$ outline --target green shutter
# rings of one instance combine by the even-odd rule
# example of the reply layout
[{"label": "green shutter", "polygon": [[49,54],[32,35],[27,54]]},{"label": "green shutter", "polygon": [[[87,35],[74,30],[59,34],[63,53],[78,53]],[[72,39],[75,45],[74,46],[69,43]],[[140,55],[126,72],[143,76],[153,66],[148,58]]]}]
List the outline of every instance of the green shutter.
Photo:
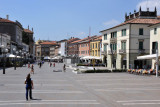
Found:
[{"label": "green shutter", "polygon": [[140,28],[139,31],[139,35],[143,35],[143,28]]},{"label": "green shutter", "polygon": [[143,42],[140,41],[139,44],[139,48],[140,50],[143,49]]}]

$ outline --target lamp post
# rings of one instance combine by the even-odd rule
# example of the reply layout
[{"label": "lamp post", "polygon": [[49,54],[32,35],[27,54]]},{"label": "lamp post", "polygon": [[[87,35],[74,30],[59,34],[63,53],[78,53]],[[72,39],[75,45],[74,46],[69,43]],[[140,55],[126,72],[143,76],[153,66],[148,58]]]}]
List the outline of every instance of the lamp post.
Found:
[{"label": "lamp post", "polygon": [[[14,70],[16,70],[16,57],[15,55],[14,62]],[[13,48],[13,51],[16,55],[16,48]]]},{"label": "lamp post", "polygon": [[26,52],[23,53],[24,57],[24,63],[26,67]]},{"label": "lamp post", "polygon": [[19,52],[17,50],[16,52],[15,63],[15,71],[16,69],[17,63],[16,65],[17,61],[17,56]]},{"label": "lamp post", "polygon": [[5,57],[6,59],[6,53],[8,53],[8,49],[3,46],[5,45],[1,45],[2,49],[3,59],[3,74],[5,74],[5,67],[6,63],[4,62],[6,62]]}]

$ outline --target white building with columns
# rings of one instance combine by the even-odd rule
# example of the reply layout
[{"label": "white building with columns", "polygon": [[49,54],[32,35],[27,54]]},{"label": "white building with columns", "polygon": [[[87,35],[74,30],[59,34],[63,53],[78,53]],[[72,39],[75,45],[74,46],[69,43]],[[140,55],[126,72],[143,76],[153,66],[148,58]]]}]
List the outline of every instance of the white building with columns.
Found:
[{"label": "white building with columns", "polygon": [[112,68],[113,67],[118,69],[127,68],[144,68],[144,65],[151,65],[151,61],[147,60],[137,60],[137,56],[149,54],[150,52],[150,43],[149,45],[150,39],[150,28],[149,26],[159,22],[160,21],[157,16],[157,12],[156,7],[154,11],[149,11],[149,9],[146,11],[141,11],[141,6],[138,13],[135,10],[133,14],[130,13],[127,17],[127,14],[126,14],[124,23],[122,23],[118,25],[108,29],[100,31],[100,34],[101,32],[103,36],[102,39],[102,46],[103,62],[106,63],[106,64],[108,68]]}]

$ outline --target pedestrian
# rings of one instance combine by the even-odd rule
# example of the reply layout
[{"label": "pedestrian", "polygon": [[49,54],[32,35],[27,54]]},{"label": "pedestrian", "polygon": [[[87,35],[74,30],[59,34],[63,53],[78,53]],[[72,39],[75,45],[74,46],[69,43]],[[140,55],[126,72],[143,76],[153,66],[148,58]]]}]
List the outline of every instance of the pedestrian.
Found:
[{"label": "pedestrian", "polygon": [[34,65],[32,63],[31,69],[31,73],[35,74],[34,73]]},{"label": "pedestrian", "polygon": [[42,64],[42,63],[40,61],[39,66],[40,69]]},{"label": "pedestrian", "polygon": [[30,68],[30,62],[28,62],[28,68]]},{"label": "pedestrian", "polygon": [[64,64],[63,69],[64,73],[66,70],[66,65]]},{"label": "pedestrian", "polygon": [[53,65],[55,68],[55,63]]},{"label": "pedestrian", "polygon": [[51,68],[52,64],[50,61],[50,66]]},{"label": "pedestrian", "polygon": [[34,99],[32,97],[32,89],[34,88],[33,85],[33,81],[30,77],[30,74],[28,74],[25,81],[26,87],[26,99],[28,102],[28,93],[29,91],[29,95],[30,99]]}]

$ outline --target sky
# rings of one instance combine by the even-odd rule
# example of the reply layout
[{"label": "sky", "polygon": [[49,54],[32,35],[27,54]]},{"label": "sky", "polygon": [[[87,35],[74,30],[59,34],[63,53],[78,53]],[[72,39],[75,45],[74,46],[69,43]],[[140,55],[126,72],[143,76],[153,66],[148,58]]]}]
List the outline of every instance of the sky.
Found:
[{"label": "sky", "polygon": [[[30,29],[33,27],[35,40],[47,40],[58,41],[63,39],[67,39],[71,37],[85,38],[86,37],[90,34],[91,36],[96,35],[101,35],[99,32],[102,30],[112,27],[123,22],[125,17],[125,13],[129,14],[134,12],[134,10],[138,11],[140,6],[142,7],[142,10],[146,10],[148,6],[151,11],[153,11],[156,5],[158,13],[159,16],[160,14],[160,0],[0,0],[0,17],[2,18],[6,18],[6,15],[9,15],[9,20],[13,21],[17,20],[22,24],[23,28],[28,28],[28,24]],[[91,28],[90,33],[89,32],[89,28],[90,30]]]}]

